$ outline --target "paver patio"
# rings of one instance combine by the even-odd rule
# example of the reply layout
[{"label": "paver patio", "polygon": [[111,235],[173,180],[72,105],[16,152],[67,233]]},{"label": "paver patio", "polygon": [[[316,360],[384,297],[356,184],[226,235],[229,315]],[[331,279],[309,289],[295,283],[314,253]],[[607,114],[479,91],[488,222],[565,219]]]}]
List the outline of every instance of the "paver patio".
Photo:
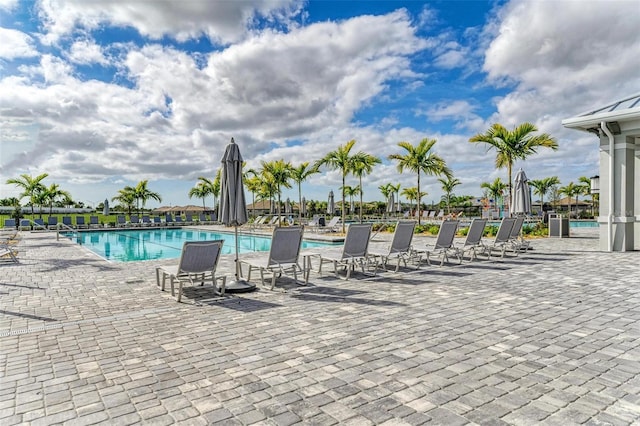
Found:
[{"label": "paver patio", "polygon": [[[598,253],[596,230],[578,230],[570,239],[542,239],[532,242],[534,249],[520,256],[451,265],[401,269],[401,273],[384,272],[373,278],[357,275],[349,281],[338,280],[331,274],[312,274],[307,288],[282,280],[275,290],[216,298],[208,289],[188,288],[181,304],[155,286],[154,267],[171,261],[117,263],[105,261],[67,240],[57,241],[54,233],[24,233],[18,246],[20,265],[0,264],[0,424],[223,424],[408,424],[617,425],[640,424],[640,253]],[[218,269],[231,277],[234,256],[223,256]],[[415,245],[425,243],[426,237],[416,237]]]}]

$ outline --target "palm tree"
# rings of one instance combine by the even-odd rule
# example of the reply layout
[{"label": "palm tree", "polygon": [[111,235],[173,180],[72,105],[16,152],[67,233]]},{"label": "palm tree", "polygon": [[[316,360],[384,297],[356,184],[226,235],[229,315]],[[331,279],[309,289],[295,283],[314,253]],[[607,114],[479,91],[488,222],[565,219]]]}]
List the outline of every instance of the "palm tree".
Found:
[{"label": "palm tree", "polygon": [[197,197],[202,199],[203,205],[203,213],[206,208],[205,201],[206,197],[212,194],[212,188],[205,181],[211,182],[207,178],[199,177],[201,181],[196,184],[193,188],[191,188],[188,194],[189,198]]},{"label": "palm tree", "polygon": [[410,187],[408,188],[404,188],[401,193],[404,196],[409,200],[410,204],[414,200],[418,201],[417,200],[423,196],[427,195],[426,191],[421,193],[420,195],[418,192],[417,187]]},{"label": "palm tree", "polygon": [[45,188],[42,182],[48,175],[47,173],[43,173],[35,177],[35,178],[27,174],[23,174],[18,178],[11,178],[6,181],[7,184],[12,184],[22,189],[24,191],[20,194],[20,198],[29,197],[31,208],[32,220],[34,217],[34,206],[36,203],[38,194],[42,192]]},{"label": "palm tree", "polygon": [[[559,192],[565,195],[569,198],[568,214],[571,218],[572,204],[571,202],[574,195],[576,198],[576,206],[578,201],[578,196],[583,190],[581,185],[577,185],[573,182],[569,182],[566,186],[559,188]],[[577,206],[576,208],[576,216],[577,214]]]},{"label": "palm tree", "polygon": [[537,127],[531,123],[525,122],[509,130],[497,123],[493,124],[491,128],[482,134],[478,134],[469,139],[469,142],[482,142],[494,148],[497,152],[495,164],[497,168],[507,167],[508,173],[508,190],[509,200],[512,200],[512,168],[515,161],[519,159],[524,160],[529,156],[535,154],[539,147],[546,147],[556,151],[558,147],[556,140],[546,133],[535,136],[531,134],[537,131]]},{"label": "palm tree", "polygon": [[420,174],[423,172],[428,175],[444,175],[449,178],[453,175],[450,170],[446,165],[446,162],[438,155],[430,151],[437,141],[433,139],[424,138],[416,147],[407,142],[399,142],[398,145],[406,151],[406,155],[396,154],[391,154],[388,158],[392,160],[397,160],[398,164],[397,169],[401,174],[405,168],[417,173],[417,204],[418,224],[420,224],[420,204],[421,200],[420,181]]},{"label": "palm tree", "polygon": [[298,187],[299,203],[299,221],[302,221],[302,199],[301,186],[302,182],[309,178],[313,174],[319,173],[319,170],[315,167],[310,166],[310,162],[302,162],[299,166],[291,168],[291,179],[296,182]]},{"label": "palm tree", "polygon": [[449,177],[445,179],[443,178],[438,178],[438,181],[442,184],[442,189],[445,194],[443,197],[446,203],[447,210],[447,214],[450,214],[450,205],[452,197],[456,197],[453,193],[453,189],[457,186],[461,184],[461,182],[458,178]]},{"label": "palm tree", "polygon": [[488,191],[488,192],[495,201],[495,205],[497,206],[498,198],[502,197],[507,186],[498,176],[492,183],[487,182],[483,182],[480,186]]},{"label": "palm tree", "polygon": [[580,178],[579,176],[579,181],[582,187],[583,187],[583,191],[582,194],[585,195],[591,195],[592,211],[592,216],[595,216],[595,210],[596,198],[597,194],[591,192],[591,179],[587,177],[583,176],[581,176]]},{"label": "palm tree", "polygon": [[291,177],[291,172],[292,168],[291,164],[281,159],[279,160],[267,162],[263,161],[261,162],[262,168],[262,173],[273,185],[278,198],[277,209],[278,207],[278,225],[281,225],[281,187],[290,188],[289,180]]},{"label": "palm tree", "polygon": [[[360,188],[357,186],[350,186],[348,185],[343,188],[341,188],[347,197],[349,197],[349,205],[353,207],[353,196],[360,194]],[[350,209],[351,214],[353,214],[353,212],[351,208]]]},{"label": "palm tree", "polygon": [[222,170],[220,167],[217,171],[213,181],[211,184],[211,189],[214,200],[213,209],[218,217],[219,218],[218,206],[218,202],[221,192],[221,174]]},{"label": "palm tree", "polygon": [[541,210],[545,209],[544,208],[544,197],[550,190],[553,186],[561,184],[557,176],[554,176],[541,179],[529,181],[529,185],[534,189],[534,194],[535,194],[541,197]]},{"label": "palm tree", "polygon": [[346,176],[352,169],[352,158],[349,154],[356,141],[352,140],[343,145],[339,146],[337,149],[328,153],[321,159],[316,162],[314,166],[319,169],[321,166],[326,165],[332,169],[337,169],[341,170],[342,176],[342,232],[345,233],[345,194],[344,189],[346,185]]},{"label": "palm tree", "polygon": [[138,183],[134,189],[134,197],[137,205],[139,200],[142,203],[141,210],[139,206],[138,207],[139,212],[144,209],[146,203],[149,199],[153,199],[161,203],[161,196],[156,192],[149,190],[147,186],[148,184],[148,180],[143,180]]},{"label": "palm tree", "polygon": [[352,167],[351,169],[354,175],[358,177],[359,181],[358,191],[360,196],[359,222],[362,223],[363,197],[362,177],[372,172],[374,166],[381,163],[381,160],[373,155],[362,152],[358,152],[352,159]]},{"label": "palm tree", "polygon": [[389,185],[388,183],[390,190],[396,194],[396,200],[398,208],[397,210],[400,211],[400,194],[401,184],[399,183],[395,185],[390,183]]},{"label": "palm tree", "polygon": [[112,201],[116,201],[127,208],[128,214],[131,215],[131,212],[136,202],[135,188],[129,186],[125,186],[125,188],[119,190],[117,196],[112,197]]},{"label": "palm tree", "polygon": [[55,202],[58,198],[71,198],[69,192],[60,189],[59,185],[55,183],[46,188],[41,192],[42,198],[44,204],[48,204],[49,208],[49,216],[53,215],[52,214],[52,209]]},{"label": "palm tree", "polygon": [[252,214],[255,219],[255,199],[256,193],[260,193],[262,182],[259,176],[253,176],[244,178],[243,181],[248,191],[250,191],[252,195],[252,200],[253,210]]}]

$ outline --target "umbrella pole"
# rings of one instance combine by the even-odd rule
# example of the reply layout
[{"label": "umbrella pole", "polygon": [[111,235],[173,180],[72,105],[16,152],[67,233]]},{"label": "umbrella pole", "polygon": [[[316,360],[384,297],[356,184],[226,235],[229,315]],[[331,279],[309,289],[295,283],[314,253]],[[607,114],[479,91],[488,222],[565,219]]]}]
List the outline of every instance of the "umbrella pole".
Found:
[{"label": "umbrella pole", "polygon": [[255,290],[256,286],[252,283],[240,278],[239,248],[238,227],[237,225],[234,226],[235,242],[235,280],[227,283],[226,288],[226,292],[231,293],[240,293],[249,292]]},{"label": "umbrella pole", "polygon": [[239,270],[240,265],[239,264],[239,249],[238,230],[238,226],[236,225],[234,226],[235,236],[235,251],[236,255],[235,260],[235,274],[236,282],[238,282],[240,277]]}]

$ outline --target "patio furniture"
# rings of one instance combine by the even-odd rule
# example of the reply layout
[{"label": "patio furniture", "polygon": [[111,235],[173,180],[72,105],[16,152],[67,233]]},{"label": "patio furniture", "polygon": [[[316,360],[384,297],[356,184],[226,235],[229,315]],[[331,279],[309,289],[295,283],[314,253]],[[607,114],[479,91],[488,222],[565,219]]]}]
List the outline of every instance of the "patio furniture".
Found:
[{"label": "patio furniture", "polygon": [[403,262],[406,268],[407,264],[407,261],[413,258],[411,245],[416,224],[416,221],[398,221],[396,225],[391,244],[386,251],[369,250],[369,256],[380,258],[382,267],[386,269],[387,263],[392,259],[397,259],[397,263],[395,268],[395,272],[398,272],[401,262]]},{"label": "patio furniture", "polygon": [[[329,249],[325,250],[318,250],[320,257],[319,268],[318,273],[322,274],[322,266],[325,262],[333,264],[335,276],[339,278],[338,269],[340,267],[345,269],[345,279],[348,280],[352,271],[357,266],[361,267],[363,274],[366,273],[366,268],[371,266],[371,260],[375,260],[375,258],[371,258],[368,253],[368,248],[372,225],[369,223],[365,224],[353,224],[349,225],[342,250]],[[374,276],[377,266],[378,265],[374,265]]]},{"label": "patio furniture", "polygon": [[517,255],[517,251],[513,247],[510,240],[511,232],[516,221],[516,218],[503,218],[499,226],[496,236],[491,244],[487,246],[488,257],[491,257],[493,250],[497,249],[501,251],[501,257],[505,256],[507,250],[510,249]]},{"label": "patio furniture", "polygon": [[482,240],[487,221],[487,219],[480,219],[477,218],[473,219],[469,228],[464,242],[462,246],[457,248],[461,259],[464,258],[464,254],[469,251],[470,255],[469,258],[472,261],[477,259],[478,250],[482,250],[482,252],[486,252],[487,248]]},{"label": "patio furniture", "polygon": [[252,270],[256,269],[260,271],[261,280],[264,287],[265,283],[265,273],[271,273],[271,285],[270,289],[274,289],[277,277],[291,273],[296,283],[299,283],[298,278],[298,272],[303,273],[304,281],[305,285],[308,281],[308,271],[303,270],[299,264],[299,257],[303,234],[303,227],[299,225],[295,226],[275,227],[273,232],[270,250],[268,255],[256,255],[243,257],[240,261],[240,274],[242,277],[242,264],[248,265],[247,281],[250,281]]},{"label": "patio furniture", "polygon": [[452,253],[456,255],[461,263],[461,258],[458,252],[455,248],[453,244],[459,223],[457,220],[444,220],[441,224],[436,239],[436,241],[433,247],[421,250],[416,250],[415,253],[421,256],[424,254],[427,262],[431,266],[431,257],[438,254],[441,258],[440,266],[442,266],[446,260],[448,262],[449,253]]},{"label": "patio furniture", "polygon": [[[204,285],[205,281],[210,281],[214,287],[214,292],[220,295],[224,295],[226,283],[226,276],[216,277],[216,270],[224,240],[212,240],[210,241],[193,241],[184,243],[179,263],[177,266],[169,267],[164,266],[156,268],[156,278],[157,284],[163,292],[165,288],[166,277],[170,278],[171,292],[173,297],[175,294],[174,283],[177,281],[179,285],[177,297],[177,302],[181,301],[183,285],[188,283],[194,286],[197,281]],[[217,281],[221,281],[221,285],[218,290]]]}]

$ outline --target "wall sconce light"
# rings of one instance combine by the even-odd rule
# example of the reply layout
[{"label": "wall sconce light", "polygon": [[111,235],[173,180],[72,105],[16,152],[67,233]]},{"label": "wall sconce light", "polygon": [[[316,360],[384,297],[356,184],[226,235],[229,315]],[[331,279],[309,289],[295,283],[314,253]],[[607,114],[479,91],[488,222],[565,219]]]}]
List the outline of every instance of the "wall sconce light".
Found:
[{"label": "wall sconce light", "polygon": [[599,188],[600,186],[600,179],[598,175],[594,176],[593,175],[590,179],[591,183],[591,194],[599,194],[600,190]]}]

